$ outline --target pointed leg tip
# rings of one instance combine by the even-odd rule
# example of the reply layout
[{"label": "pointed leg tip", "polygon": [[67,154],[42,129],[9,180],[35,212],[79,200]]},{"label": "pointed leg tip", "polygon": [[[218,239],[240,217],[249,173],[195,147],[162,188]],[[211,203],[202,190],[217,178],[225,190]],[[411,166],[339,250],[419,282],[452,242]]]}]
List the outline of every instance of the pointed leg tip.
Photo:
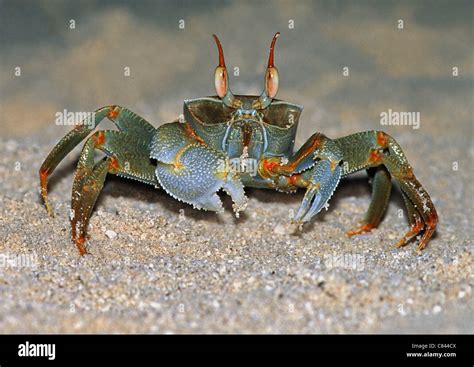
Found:
[{"label": "pointed leg tip", "polygon": [[395,248],[399,249],[400,248],[404,247],[406,245],[406,241],[402,239],[403,240],[401,240],[395,244]]},{"label": "pointed leg tip", "polygon": [[[395,248],[399,249],[407,245],[408,243],[411,238],[402,238],[401,240],[396,243]],[[415,251],[416,251],[416,253],[420,254],[427,244],[424,242],[420,242],[417,247]]]},{"label": "pointed leg tip", "polygon": [[85,246],[85,236],[80,235],[77,239],[74,240],[74,241],[78,249],[81,256],[88,254],[88,253]]},{"label": "pointed leg tip", "polygon": [[299,219],[292,219],[290,223],[296,227],[296,231],[299,232],[300,232],[304,229],[303,228],[305,222],[303,220]]},{"label": "pointed leg tip", "polygon": [[421,243],[417,246],[416,251],[416,252],[420,254],[426,246],[426,243]]},{"label": "pointed leg tip", "polygon": [[54,213],[51,205],[48,199],[48,196],[46,191],[42,186],[40,189],[40,195],[42,199],[42,201],[46,209],[49,216],[54,217]]},{"label": "pointed leg tip", "polygon": [[371,232],[377,226],[370,224],[363,224],[346,232],[346,235],[349,237],[353,237],[353,236],[369,232]]},{"label": "pointed leg tip", "polygon": [[46,202],[45,204],[47,212],[50,217],[54,218],[54,212],[50,204],[48,203],[50,202]]}]

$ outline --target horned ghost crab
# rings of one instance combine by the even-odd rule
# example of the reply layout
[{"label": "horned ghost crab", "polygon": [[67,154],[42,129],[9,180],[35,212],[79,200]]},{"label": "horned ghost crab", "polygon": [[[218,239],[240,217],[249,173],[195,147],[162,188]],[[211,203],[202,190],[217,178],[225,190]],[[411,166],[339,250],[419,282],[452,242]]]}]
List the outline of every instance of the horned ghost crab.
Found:
[{"label": "horned ghost crab", "polygon": [[[53,213],[47,197],[48,177],[64,157],[94,130],[105,117],[117,126],[118,130],[96,131],[88,137],[79,158],[72,189],[71,210],[72,237],[81,255],[86,254],[85,244],[88,224],[95,203],[109,173],[143,182],[165,190],[169,195],[196,208],[218,212],[224,209],[217,193],[222,189],[231,196],[236,214],[245,209],[248,200],[244,192],[244,187],[272,189],[287,192],[295,192],[299,187],[306,190],[302,203],[294,216],[294,221],[301,224],[310,221],[328,202],[342,177],[363,169],[372,177],[373,187],[371,202],[361,225],[346,233],[351,236],[367,232],[378,226],[388,204],[392,177],[400,187],[409,218],[410,228],[395,246],[401,247],[424,230],[417,249],[424,249],[436,228],[438,219],[436,210],[428,194],[416,178],[399,144],[383,131],[365,131],[332,140],[321,133],[315,133],[295,152],[294,142],[302,106],[275,99],[279,86],[279,75],[274,63],[274,49],[279,33],[276,33],[271,43],[263,90],[260,96],[234,95],[231,91],[222,47],[217,36],[213,36],[218,47],[219,63],[215,71],[215,87],[217,95],[184,101],[184,119],[165,124],[156,128],[132,111],[118,105],[103,107],[94,113],[91,121],[78,125],[57,144],[45,159],[39,171],[41,194],[49,214]],[[106,156],[98,162],[94,161],[94,150],[105,152]]]}]

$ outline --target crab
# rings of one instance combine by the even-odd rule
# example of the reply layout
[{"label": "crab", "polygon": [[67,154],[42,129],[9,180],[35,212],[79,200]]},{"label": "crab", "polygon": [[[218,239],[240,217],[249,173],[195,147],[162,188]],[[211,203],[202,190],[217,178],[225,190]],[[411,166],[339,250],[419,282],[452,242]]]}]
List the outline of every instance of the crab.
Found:
[{"label": "crab", "polygon": [[[400,248],[423,232],[416,250],[424,249],[436,228],[438,220],[437,212],[427,192],[416,178],[410,165],[399,144],[383,131],[368,131],[355,133],[341,138],[331,139],[319,132],[314,133],[297,151],[293,149],[302,106],[276,99],[279,83],[279,74],[274,62],[274,48],[279,32],[272,38],[262,94],[258,95],[235,95],[231,92],[222,46],[217,36],[213,35],[218,50],[219,60],[214,75],[216,95],[184,101],[183,115],[178,120],[155,127],[127,108],[116,105],[106,106],[95,111],[90,119],[78,125],[58,142],[43,162],[39,171],[41,195],[49,214],[54,215],[48,199],[48,178],[63,158],[77,145],[88,136],[79,158],[72,188],[71,211],[72,238],[82,256],[86,253],[87,227],[96,201],[103,187],[108,173],[136,180],[162,189],[174,198],[196,208],[217,212],[224,211],[218,192],[223,189],[232,199],[236,215],[245,208],[248,202],[243,187],[271,189],[292,193],[301,188],[306,189],[302,202],[292,220],[300,225],[309,221],[325,207],[342,178],[365,168],[372,179],[372,195],[368,210],[359,226],[347,232],[349,237],[371,231],[379,225],[389,200],[392,178],[398,183],[408,215],[410,228],[395,246]],[[118,129],[93,131],[105,117],[113,122]],[[106,156],[95,163],[94,154],[96,150],[104,152]]]}]

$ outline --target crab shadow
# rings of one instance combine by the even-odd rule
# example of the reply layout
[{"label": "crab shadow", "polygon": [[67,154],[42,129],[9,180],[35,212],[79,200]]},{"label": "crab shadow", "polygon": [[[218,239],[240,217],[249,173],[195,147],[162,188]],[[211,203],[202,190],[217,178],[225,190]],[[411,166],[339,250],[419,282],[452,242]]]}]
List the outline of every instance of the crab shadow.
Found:
[{"label": "crab shadow", "polygon": [[[360,198],[364,197],[370,200],[371,194],[371,187],[368,182],[368,177],[363,173],[359,173],[352,176],[342,179],[339,185],[335,191],[329,202],[330,204],[327,210],[323,210],[314,217],[310,222],[306,223],[301,230],[296,230],[294,234],[297,235],[314,230],[314,226],[326,221],[326,217],[336,210],[339,202],[345,198],[352,197]],[[284,193],[267,190],[249,189],[249,196],[251,200],[257,200],[263,203],[278,203],[283,206],[287,206],[288,210],[293,209],[295,213],[302,202],[305,192],[301,189],[297,192],[291,195]],[[390,198],[389,205],[393,205],[398,209],[405,208],[402,198],[397,185],[392,182],[392,192]],[[364,208],[364,212],[368,207],[368,201]]]},{"label": "crab shadow", "polygon": [[[164,190],[155,188],[151,186],[128,180],[115,176],[109,176],[103,192],[98,201],[99,206],[107,195],[115,198],[126,197],[137,202],[145,202],[150,205],[150,210],[164,210],[170,213],[175,213],[177,217],[182,209],[186,216],[196,221],[204,221],[219,224],[225,223],[222,217],[213,212],[193,209],[190,205],[178,201],[167,194]],[[314,230],[314,226],[326,221],[326,217],[336,210],[340,201],[349,197],[366,197],[368,202],[361,205],[367,206],[372,192],[367,177],[362,174],[343,179],[331,199],[331,204],[328,209],[321,212],[311,221],[305,225],[301,231],[296,231],[295,234],[308,232]],[[292,209],[296,212],[304,197],[304,189],[292,194],[288,194],[271,190],[246,188],[246,193],[250,201],[258,201],[258,205],[277,204],[288,209]],[[398,209],[405,207],[397,185],[392,182],[392,192],[389,205],[393,205]],[[223,192],[219,192],[225,211],[232,212],[232,199]],[[234,217],[234,224],[243,223],[252,219],[247,210],[240,213],[239,218]],[[364,211],[368,208],[364,207]]]},{"label": "crab shadow", "polygon": [[[101,205],[106,196],[110,196],[114,198],[125,198],[130,199],[136,203],[140,203],[139,208],[141,210],[145,209],[153,212],[167,213],[171,217],[175,216],[176,220],[182,211],[186,217],[196,221],[204,221],[217,224],[222,224],[223,220],[220,216],[208,211],[193,209],[190,205],[177,200],[166,193],[163,189],[153,187],[153,186],[115,176],[109,176],[104,186],[104,190],[98,201],[98,205]],[[146,204],[144,208],[142,204]]]},{"label": "crab shadow", "polygon": [[[147,210],[154,211],[162,209],[170,213],[176,213],[177,217],[182,209],[187,217],[199,221],[204,221],[223,225],[223,220],[220,215],[212,212],[194,209],[189,205],[179,201],[168,195],[165,191],[146,184],[112,175],[108,175],[103,190],[96,203],[96,207],[104,206],[107,197],[131,199],[141,210],[144,203]],[[331,214],[337,207],[340,201],[347,197],[365,197],[369,199],[371,194],[371,188],[369,184],[367,175],[361,173],[342,179],[330,201],[329,209],[321,212],[311,221],[304,226],[302,230],[295,233],[303,233],[313,230],[315,225],[325,221],[326,216]],[[250,201],[258,201],[261,205],[272,204],[278,204],[289,209],[297,210],[304,196],[304,189],[292,194],[288,194],[271,190],[246,188],[246,193]],[[68,178],[72,181],[74,177],[74,171],[77,163],[73,161],[58,168],[49,183],[49,190],[53,191],[60,180]],[[397,185],[392,182],[392,192],[389,205],[394,205],[398,209],[405,207]],[[219,195],[226,211],[232,211],[232,199],[220,191]],[[235,223],[253,220],[245,211],[240,214],[239,218],[234,218]]]}]

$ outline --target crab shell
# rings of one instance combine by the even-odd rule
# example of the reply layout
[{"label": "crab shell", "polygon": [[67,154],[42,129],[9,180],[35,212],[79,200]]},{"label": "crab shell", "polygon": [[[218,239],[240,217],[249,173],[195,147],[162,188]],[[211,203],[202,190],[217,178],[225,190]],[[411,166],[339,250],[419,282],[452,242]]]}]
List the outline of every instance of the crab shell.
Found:
[{"label": "crab shell", "polygon": [[[242,129],[250,129],[248,156],[258,160],[262,155],[277,156],[287,156],[292,154],[299,120],[303,107],[298,105],[274,99],[270,105],[261,111],[263,124],[260,124],[258,119],[244,116],[239,119],[232,121],[232,116],[235,110],[227,106],[216,96],[197,98],[198,99],[185,100],[183,109],[185,119],[206,143],[215,149],[226,151],[230,157],[241,156],[245,144]],[[240,95],[235,97],[248,105],[257,100],[259,96],[244,96]]]}]

